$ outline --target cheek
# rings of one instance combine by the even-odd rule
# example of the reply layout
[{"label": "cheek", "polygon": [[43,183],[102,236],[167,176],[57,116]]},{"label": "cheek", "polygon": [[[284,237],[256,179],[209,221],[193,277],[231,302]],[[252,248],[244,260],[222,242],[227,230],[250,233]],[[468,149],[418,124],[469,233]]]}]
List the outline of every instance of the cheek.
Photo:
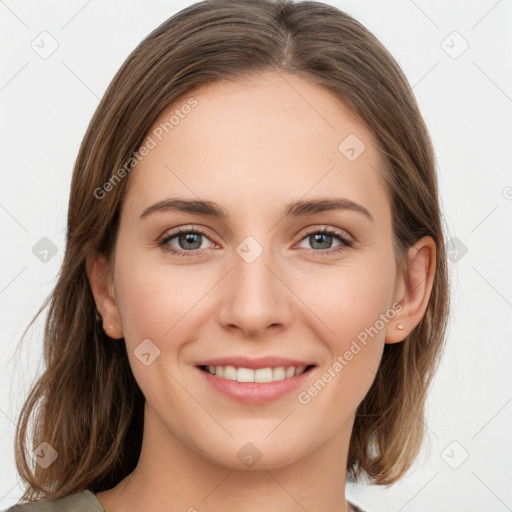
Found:
[{"label": "cheek", "polygon": [[332,390],[336,389],[343,394],[348,392],[355,407],[364,397],[375,377],[384,348],[386,326],[392,321],[396,311],[389,307],[394,285],[394,260],[374,254],[356,265],[344,265],[325,273],[318,273],[302,283],[302,291],[300,295],[316,314],[317,333],[320,325],[324,325],[322,340],[328,350],[331,360],[326,362],[330,374],[325,376],[325,381],[333,382]]},{"label": "cheek", "polygon": [[[169,407],[187,407],[187,400],[173,376],[181,380],[177,361],[182,345],[189,339],[194,323],[194,319],[200,310],[200,299],[207,293],[208,288],[204,273],[186,272],[184,267],[167,265],[160,260],[158,263],[133,251],[125,250],[123,254],[119,250],[119,258],[116,258],[116,297],[123,328],[131,368],[135,378],[149,402],[158,404],[164,410]],[[169,393],[161,393],[161,389],[167,389]],[[147,352],[149,356],[144,362],[144,356]]]},{"label": "cheek", "polygon": [[116,261],[116,297],[123,325],[129,335],[124,338],[130,339],[132,343],[140,339],[155,337],[155,341],[169,338],[184,323],[190,322],[190,317],[194,317],[194,310],[203,295],[207,293],[209,281],[199,267],[194,271],[178,265],[167,265],[161,261],[155,262],[155,258],[138,257],[134,251],[125,251]]},{"label": "cheek", "polygon": [[337,268],[331,267],[328,271],[322,270],[301,280],[300,290],[300,296],[316,315],[319,322],[324,324],[328,331],[333,347],[343,349],[346,343],[359,335],[374,326],[384,335],[383,323],[381,319],[386,315],[392,294],[394,282],[393,262],[386,263],[378,258],[366,259],[353,265],[343,264]]},{"label": "cheek", "polygon": [[323,418],[324,425],[317,428],[326,428],[334,430],[353,413],[369,391],[379,367],[385,343],[385,328],[390,319],[385,316],[387,300],[389,293],[389,288],[377,289],[374,282],[369,284],[354,274],[341,280],[345,286],[332,296],[332,300],[324,299],[325,308],[322,319],[332,331],[322,337],[322,341],[330,356],[324,359],[321,372],[309,388],[301,389],[298,398],[299,403],[306,405],[305,411],[309,411],[312,417]]}]

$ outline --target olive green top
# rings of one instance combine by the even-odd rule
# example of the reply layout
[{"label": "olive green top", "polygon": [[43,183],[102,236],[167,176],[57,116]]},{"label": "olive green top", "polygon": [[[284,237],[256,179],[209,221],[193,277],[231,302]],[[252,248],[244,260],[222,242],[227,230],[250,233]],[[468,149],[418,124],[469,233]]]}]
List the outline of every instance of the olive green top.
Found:
[{"label": "olive green top", "polygon": [[103,508],[93,492],[86,490],[85,491],[73,494],[53,500],[41,499],[37,501],[17,504],[3,512],[105,512]]},{"label": "olive green top", "polygon": [[[19,504],[15,505],[3,512],[105,512],[101,504],[96,497],[94,493],[89,490],[84,491],[53,500],[42,499],[38,501]],[[354,512],[364,512],[364,511],[349,502]]]}]

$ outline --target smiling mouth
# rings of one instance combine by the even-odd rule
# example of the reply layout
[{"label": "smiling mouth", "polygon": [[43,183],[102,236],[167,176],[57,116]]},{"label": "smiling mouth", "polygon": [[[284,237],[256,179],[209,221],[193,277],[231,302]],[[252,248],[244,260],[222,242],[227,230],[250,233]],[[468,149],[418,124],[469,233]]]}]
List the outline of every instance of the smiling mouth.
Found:
[{"label": "smiling mouth", "polygon": [[295,367],[295,366],[268,367],[256,369],[237,367],[231,365],[219,366],[214,366],[202,365],[198,366],[201,370],[223,379],[235,381],[243,383],[267,383],[276,382],[293,378],[311,370],[315,365]]}]

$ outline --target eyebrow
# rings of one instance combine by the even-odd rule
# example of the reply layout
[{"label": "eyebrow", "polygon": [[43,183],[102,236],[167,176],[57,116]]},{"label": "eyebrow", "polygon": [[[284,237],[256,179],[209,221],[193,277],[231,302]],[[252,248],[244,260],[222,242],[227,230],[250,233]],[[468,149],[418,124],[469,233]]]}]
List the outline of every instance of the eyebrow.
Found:
[{"label": "eyebrow", "polygon": [[[336,210],[345,210],[359,212],[373,222],[374,220],[370,212],[363,206],[353,201],[343,198],[325,198],[327,199],[303,200],[289,203],[285,206],[283,215],[290,217],[301,217]],[[174,198],[169,198],[153,204],[145,208],[139,217],[143,219],[156,212],[166,212],[170,211],[186,213],[194,213],[208,216],[222,220],[228,218],[228,214],[221,206],[214,202],[201,200],[190,200]]]}]

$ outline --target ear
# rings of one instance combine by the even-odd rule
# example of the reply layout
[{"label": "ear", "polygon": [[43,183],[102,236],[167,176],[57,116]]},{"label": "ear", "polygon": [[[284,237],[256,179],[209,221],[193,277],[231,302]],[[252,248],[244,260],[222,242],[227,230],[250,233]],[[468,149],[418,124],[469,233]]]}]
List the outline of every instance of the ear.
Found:
[{"label": "ear", "polygon": [[97,308],[102,318],[103,328],[108,336],[115,339],[119,339],[123,337],[123,331],[119,312],[115,296],[112,275],[108,259],[103,254],[96,252],[90,252],[86,258],[86,271]]},{"label": "ear", "polygon": [[[386,326],[386,343],[390,344],[403,341],[407,336],[420,322],[427,307],[433,284],[436,265],[436,244],[430,236],[424,236],[408,250],[408,268],[405,276],[398,276],[397,281],[395,300],[401,304],[402,308]],[[396,324],[401,324],[405,329],[398,329]]]}]

